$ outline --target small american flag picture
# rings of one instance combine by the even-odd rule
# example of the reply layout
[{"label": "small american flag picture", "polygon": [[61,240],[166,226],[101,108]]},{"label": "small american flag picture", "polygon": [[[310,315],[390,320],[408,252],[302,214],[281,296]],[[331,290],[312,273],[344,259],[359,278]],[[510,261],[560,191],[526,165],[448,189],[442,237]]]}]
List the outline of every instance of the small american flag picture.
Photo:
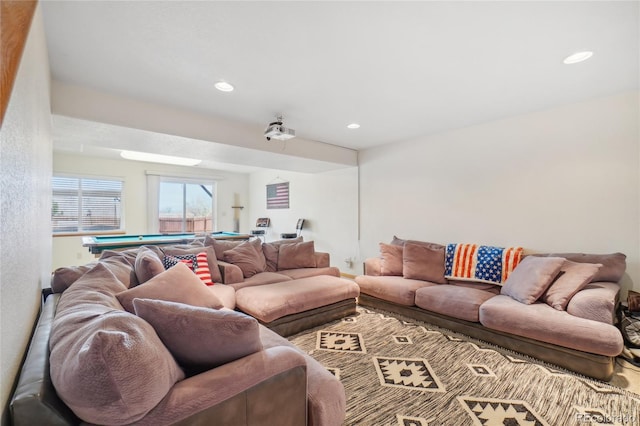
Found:
[{"label": "small american flag picture", "polygon": [[289,209],[289,182],[283,182],[285,183],[268,184],[266,187],[267,209]]}]

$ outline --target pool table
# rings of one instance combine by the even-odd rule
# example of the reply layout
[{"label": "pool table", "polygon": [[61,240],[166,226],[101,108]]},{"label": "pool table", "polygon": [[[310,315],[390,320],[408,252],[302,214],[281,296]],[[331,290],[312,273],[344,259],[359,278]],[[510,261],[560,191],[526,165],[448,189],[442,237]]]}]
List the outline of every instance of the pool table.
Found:
[{"label": "pool table", "polygon": [[[187,233],[182,234],[153,234],[101,236],[87,236],[82,238],[83,246],[88,248],[91,253],[98,255],[104,250],[114,250],[138,247],[144,245],[188,244],[198,239],[203,239],[204,234]],[[209,234],[211,238],[225,240],[247,240],[251,238],[250,234],[230,232],[214,232]]]}]

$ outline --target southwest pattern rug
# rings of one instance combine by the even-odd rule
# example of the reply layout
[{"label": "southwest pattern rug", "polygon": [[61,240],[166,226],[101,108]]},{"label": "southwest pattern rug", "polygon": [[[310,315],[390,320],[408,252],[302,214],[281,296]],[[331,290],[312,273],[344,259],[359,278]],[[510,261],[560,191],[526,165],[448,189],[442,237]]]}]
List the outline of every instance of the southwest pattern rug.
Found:
[{"label": "southwest pattern rug", "polygon": [[347,398],[347,411],[345,425],[390,426],[534,425],[539,426],[572,425],[640,425],[640,396],[604,383],[583,377],[537,361],[419,321],[404,319],[393,314],[358,307],[357,314],[290,337],[290,341],[311,355],[343,382]]}]

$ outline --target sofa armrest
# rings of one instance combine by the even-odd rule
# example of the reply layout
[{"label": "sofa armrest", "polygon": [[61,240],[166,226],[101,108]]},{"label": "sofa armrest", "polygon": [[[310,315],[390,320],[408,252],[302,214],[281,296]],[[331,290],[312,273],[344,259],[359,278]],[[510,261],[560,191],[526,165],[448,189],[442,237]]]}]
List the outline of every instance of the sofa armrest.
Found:
[{"label": "sofa armrest", "polygon": [[609,282],[594,282],[589,284],[583,289],[574,295],[567,306],[567,312],[574,316],[597,321],[609,324],[614,324],[616,311],[619,300],[620,287],[617,283]]},{"label": "sofa armrest", "polygon": [[292,348],[280,346],[266,349],[176,383],[162,401],[147,414],[138,424],[142,425],[175,424],[179,425],[200,424],[235,425],[242,424],[260,424],[297,425],[306,424],[307,390],[306,362],[304,356]]},{"label": "sofa armrest", "polygon": [[330,255],[329,253],[321,252],[315,252],[316,267],[318,268],[329,267],[330,265]]},{"label": "sofa armrest", "polygon": [[225,284],[232,284],[242,282],[244,281],[244,276],[242,270],[237,266],[233,264],[226,262],[218,260],[218,266],[220,270],[222,278],[222,282]]},{"label": "sofa armrest", "polygon": [[381,258],[375,257],[373,258],[369,258],[365,259],[364,264],[364,274],[372,276],[381,276]]},{"label": "sofa armrest", "polygon": [[16,388],[10,402],[10,409],[12,424],[16,426],[45,425],[57,425],[61,426],[78,424],[79,420],[75,415],[59,398],[51,381],[49,370],[49,338],[60,294],[52,294],[46,298],[39,317],[18,379]]}]

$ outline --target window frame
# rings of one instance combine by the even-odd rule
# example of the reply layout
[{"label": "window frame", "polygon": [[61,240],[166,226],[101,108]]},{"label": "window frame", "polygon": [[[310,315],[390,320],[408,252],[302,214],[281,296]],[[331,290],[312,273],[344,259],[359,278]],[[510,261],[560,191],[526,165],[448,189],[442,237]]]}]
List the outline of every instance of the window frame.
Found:
[{"label": "window frame", "polygon": [[[82,212],[82,199],[83,195],[82,182],[84,180],[120,182],[121,186],[119,194],[119,225],[118,229],[99,230],[92,230],[82,229],[82,215],[79,213],[77,217],[78,231],[66,231],[56,232],[53,223],[54,218],[53,213],[53,206],[55,194],[56,193],[52,182],[51,187],[52,200],[51,203],[51,212],[50,217],[53,237],[85,236],[92,235],[113,235],[126,234],[125,221],[125,179],[121,177],[109,176],[100,176],[84,174],[68,173],[52,173],[52,179],[57,178],[78,179],[78,188],[75,190],[66,190],[69,194],[78,198],[78,212]],[[59,191],[64,192],[65,190]]]},{"label": "window frame", "polygon": [[[185,177],[158,174],[158,194],[157,201],[155,204],[157,223],[151,224],[153,227],[153,232],[160,232],[160,219],[161,215],[160,208],[160,194],[162,183],[175,183],[183,185],[183,190],[186,191],[185,185],[189,184],[196,185],[210,185],[212,189],[211,200],[211,210],[212,230],[207,232],[212,232],[216,230],[218,225],[217,216],[217,196],[218,192],[217,187],[217,179],[209,177],[199,177],[195,176]],[[183,191],[183,204],[182,230],[181,233],[187,233],[191,231],[185,231],[186,219],[186,195]]]}]

